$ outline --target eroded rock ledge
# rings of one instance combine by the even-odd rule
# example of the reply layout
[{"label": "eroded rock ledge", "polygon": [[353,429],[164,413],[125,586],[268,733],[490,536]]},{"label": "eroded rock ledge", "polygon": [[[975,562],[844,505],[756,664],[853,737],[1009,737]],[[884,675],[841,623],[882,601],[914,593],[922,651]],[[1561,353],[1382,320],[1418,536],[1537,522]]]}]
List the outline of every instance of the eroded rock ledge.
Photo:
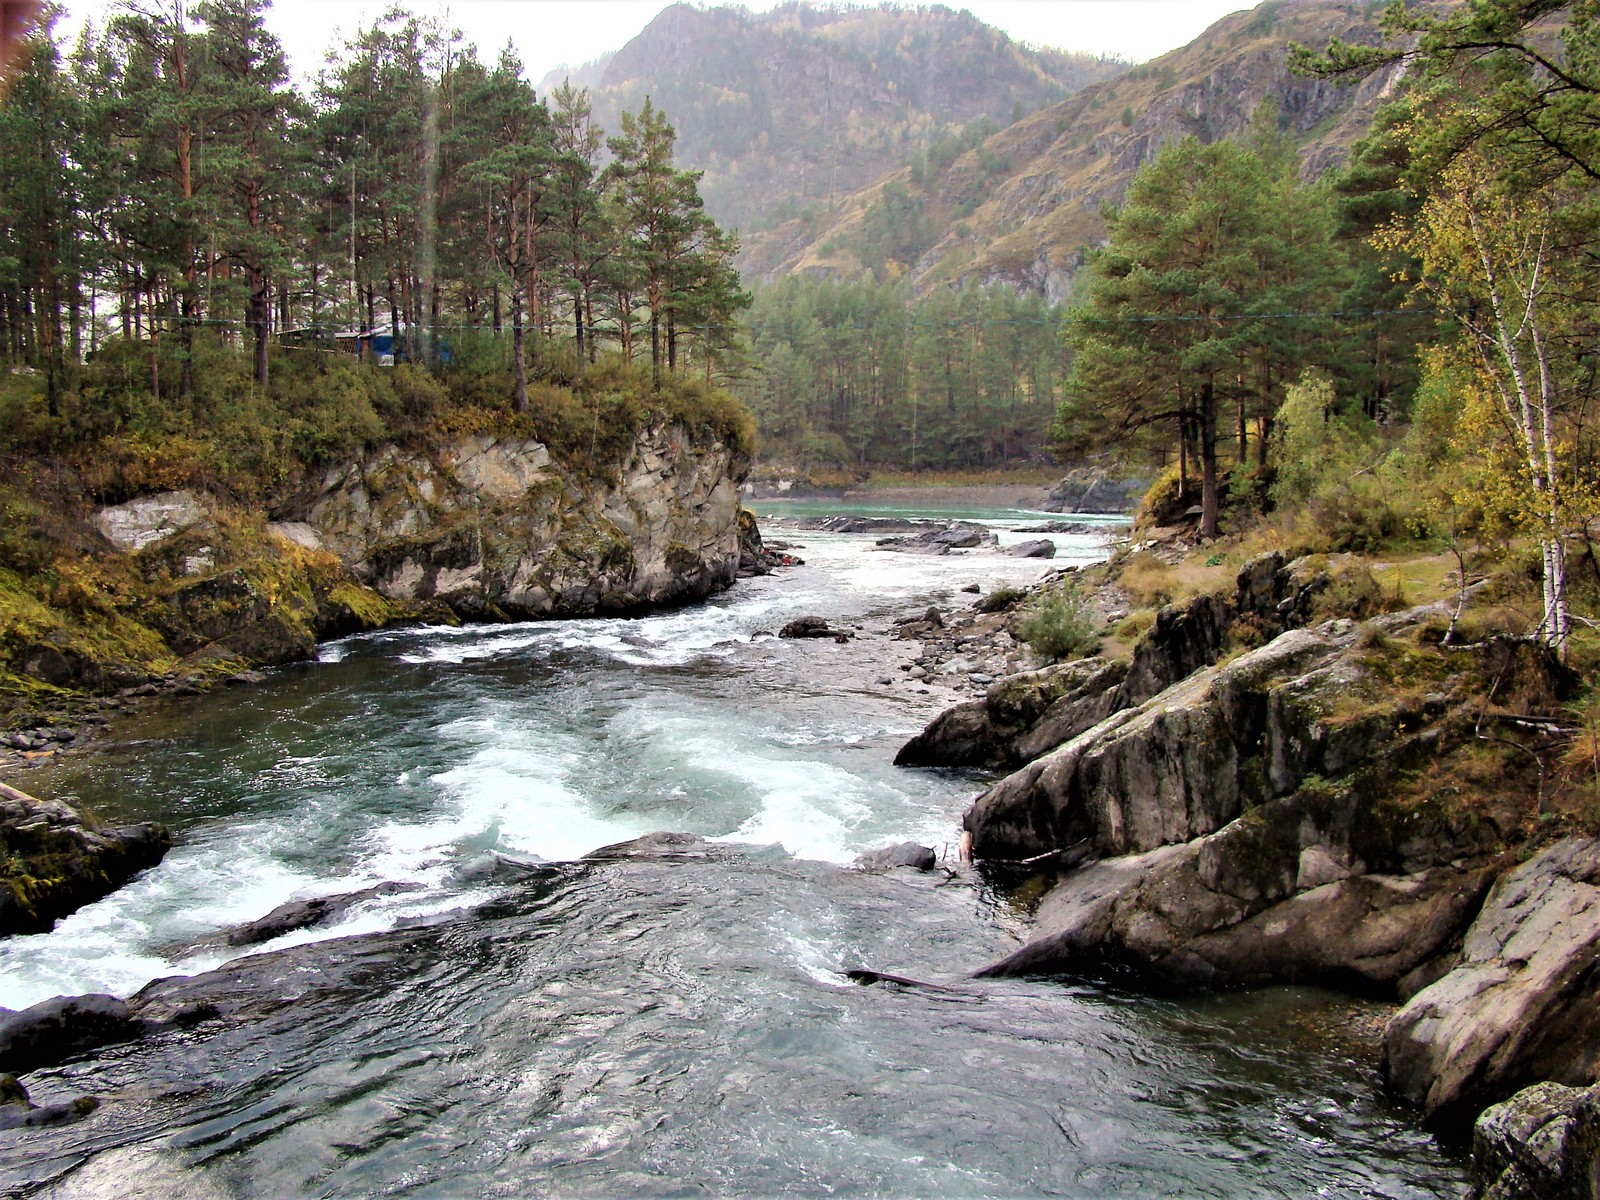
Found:
[{"label": "eroded rock ledge", "polygon": [[103,828],[63,802],[38,799],[0,782],[0,845],[5,855],[0,870],[0,934],[47,932],[57,919],[110,893],[138,872],[157,864],[171,846],[171,836],[161,824],[149,823],[117,828]]},{"label": "eroded rock ledge", "polygon": [[[1455,798],[1447,766],[1480,740],[1497,688],[1532,714],[1559,714],[1574,681],[1541,647],[1509,640],[1443,651],[1427,637],[1441,615],[1430,606],[1366,621],[1332,620],[1301,628],[1321,582],[1298,566],[1268,555],[1245,566],[1234,593],[1164,610],[1127,665],[1087,661],[998,680],[982,699],[947,712],[901,752],[905,763],[1021,766],[975,799],[964,820],[976,859],[1054,870],[1058,880],[1040,903],[1029,941],[980,973],[1132,978],[1154,988],[1239,987],[1310,981],[1406,1001],[1387,1031],[1385,1068],[1392,1088],[1438,1121],[1456,1125],[1532,1082],[1591,1085],[1600,1072],[1600,844],[1586,837],[1524,846],[1530,800],[1514,786]],[[1241,618],[1265,646],[1224,658]]]}]

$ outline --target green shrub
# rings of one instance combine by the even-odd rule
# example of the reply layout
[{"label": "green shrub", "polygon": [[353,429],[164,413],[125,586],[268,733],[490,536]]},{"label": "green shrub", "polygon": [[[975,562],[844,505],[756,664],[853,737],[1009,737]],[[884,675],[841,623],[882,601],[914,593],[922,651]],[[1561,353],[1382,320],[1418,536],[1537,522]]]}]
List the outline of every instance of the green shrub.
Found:
[{"label": "green shrub", "polygon": [[1035,598],[1016,627],[1015,635],[1043,659],[1053,661],[1086,656],[1098,651],[1099,645],[1092,619],[1076,586],[1070,583],[1063,587],[1042,593]]}]

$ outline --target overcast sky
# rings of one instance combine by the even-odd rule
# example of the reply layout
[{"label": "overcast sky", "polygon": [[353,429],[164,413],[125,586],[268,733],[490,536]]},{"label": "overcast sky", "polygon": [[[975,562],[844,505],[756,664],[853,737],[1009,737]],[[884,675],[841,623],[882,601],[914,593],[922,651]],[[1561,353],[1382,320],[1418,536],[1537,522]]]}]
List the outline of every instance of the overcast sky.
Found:
[{"label": "overcast sky", "polygon": [[[1019,40],[1036,44],[1144,60],[1186,44],[1224,14],[1254,6],[1255,0],[969,0],[945,0],[950,8],[964,8]],[[623,46],[667,5],[659,0],[410,0],[406,7],[418,12],[440,12],[488,57],[512,39],[535,82],[560,65],[576,66]],[[275,0],[267,23],[283,42],[296,75],[314,76],[330,46],[389,8],[388,0]],[[67,17],[57,31],[72,34],[86,16],[100,23],[115,0],[64,0]],[[752,0],[744,6],[759,11],[772,8],[779,0]]]}]

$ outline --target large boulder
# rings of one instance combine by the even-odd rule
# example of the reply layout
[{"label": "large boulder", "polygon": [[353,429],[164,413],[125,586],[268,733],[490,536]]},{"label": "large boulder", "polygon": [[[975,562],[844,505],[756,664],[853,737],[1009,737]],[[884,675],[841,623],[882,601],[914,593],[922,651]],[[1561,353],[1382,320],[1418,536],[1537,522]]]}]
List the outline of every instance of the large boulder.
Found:
[{"label": "large boulder", "polygon": [[0,783],[0,851],[5,857],[0,873],[0,934],[41,932],[50,929],[57,919],[110,893],[140,871],[157,864],[172,844],[167,829],[154,822],[115,828],[102,827],[68,805],[58,801],[39,799]]},{"label": "large boulder", "polygon": [[1479,851],[1471,825],[1463,824],[1455,841],[1438,841],[1432,860],[1416,861],[1416,847],[1396,825],[1373,819],[1371,808],[1355,789],[1333,789],[1318,785],[1261,806],[1208,837],[1091,864],[1071,874],[1047,895],[1038,912],[1032,938],[1023,948],[985,970],[987,974],[1096,974],[1130,970],[1148,982],[1168,986],[1245,987],[1287,982],[1319,983],[1392,995],[1407,977],[1453,949],[1495,875],[1479,852],[1470,866],[1457,857]]},{"label": "large boulder", "polygon": [[1600,1079],[1600,843],[1588,838],[1570,838],[1553,845],[1500,880],[1464,939],[1459,966],[1415,995],[1391,1021],[1385,1038],[1385,1069],[1392,1089],[1436,1119],[1460,1120],[1530,1084],[1546,1080],[1580,1087]]},{"label": "large boulder", "polygon": [[1056,556],[1057,550],[1055,543],[1047,539],[1034,539],[1019,543],[1003,551],[1008,557],[1035,559],[1052,559]]},{"label": "large boulder", "polygon": [[205,503],[191,491],[175,491],[137,498],[124,504],[99,508],[93,518],[94,527],[118,550],[128,553],[140,551],[207,520],[210,514]]},{"label": "large boulder", "polygon": [[1600,1087],[1579,1089],[1548,1082],[1532,1086],[1482,1112],[1473,1128],[1473,1200],[1600,1200]]},{"label": "large boulder", "polygon": [[897,752],[895,765],[944,767],[985,766],[1013,768],[1070,739],[1109,715],[1118,687],[1126,673],[1126,665],[1091,658],[1004,677],[989,685],[983,698],[949,708]]},{"label": "large boulder", "polygon": [[[1090,839],[1099,856],[1137,853],[1211,834],[1255,805],[1293,793],[1309,775],[1335,779],[1368,764],[1406,731],[1444,712],[1446,693],[1397,692],[1392,683],[1397,671],[1421,680],[1446,677],[1450,668],[1440,659],[1387,637],[1431,613],[1423,608],[1384,619],[1369,633],[1344,620],[1283,634],[1267,645],[1223,665],[1205,668],[1112,715],[1016,772],[978,797],[963,819],[980,857],[1029,858]],[[1157,686],[1166,668],[1180,671],[1197,638],[1184,635],[1175,653],[1152,652],[1142,664],[1138,654],[1118,690],[1116,706]],[[1203,620],[1184,618],[1191,630]]]},{"label": "large boulder", "polygon": [[914,842],[906,842],[884,848],[857,856],[856,865],[863,870],[880,871],[901,868],[908,868],[924,871],[932,871],[937,864],[937,857],[933,849]]}]

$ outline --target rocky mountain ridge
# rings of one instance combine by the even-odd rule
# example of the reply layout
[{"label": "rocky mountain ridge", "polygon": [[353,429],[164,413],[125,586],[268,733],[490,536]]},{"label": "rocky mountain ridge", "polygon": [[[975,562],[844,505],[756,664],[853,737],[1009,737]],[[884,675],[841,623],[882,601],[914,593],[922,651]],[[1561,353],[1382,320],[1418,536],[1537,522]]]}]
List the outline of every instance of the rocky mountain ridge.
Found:
[{"label": "rocky mountain ridge", "polygon": [[915,211],[931,232],[929,242],[893,266],[919,294],[955,282],[1006,283],[1060,300],[1068,296],[1085,251],[1103,239],[1102,208],[1120,201],[1135,174],[1166,142],[1191,134],[1208,143],[1244,132],[1263,101],[1276,107],[1279,131],[1298,149],[1304,177],[1312,180],[1344,161],[1400,78],[1394,69],[1352,85],[1300,78],[1288,72],[1290,42],[1319,46],[1336,37],[1360,45],[1379,41],[1378,7],[1348,0],[1268,0],[1222,19],[1194,42],[1014,122],[959,156],[943,173],[919,176],[912,166],[891,174],[838,203],[822,220],[794,221],[747,238],[742,265],[747,280],[769,280],[795,273],[852,276],[862,269],[856,248],[875,209],[890,202]]},{"label": "rocky mountain ridge", "polygon": [[1125,63],[1021,45],[963,11],[933,7],[852,8],[789,3],[763,14],[736,7],[668,6],[626,46],[592,65],[555,71],[538,86],[545,95],[566,80],[590,88],[596,122],[610,133],[618,131],[621,111],[635,111],[648,95],[678,129],[678,163],[705,173],[700,186],[709,212],[722,224],[749,231],[818,206],[827,207],[903,165],[917,149],[981,120],[998,127],[1126,69]]}]

